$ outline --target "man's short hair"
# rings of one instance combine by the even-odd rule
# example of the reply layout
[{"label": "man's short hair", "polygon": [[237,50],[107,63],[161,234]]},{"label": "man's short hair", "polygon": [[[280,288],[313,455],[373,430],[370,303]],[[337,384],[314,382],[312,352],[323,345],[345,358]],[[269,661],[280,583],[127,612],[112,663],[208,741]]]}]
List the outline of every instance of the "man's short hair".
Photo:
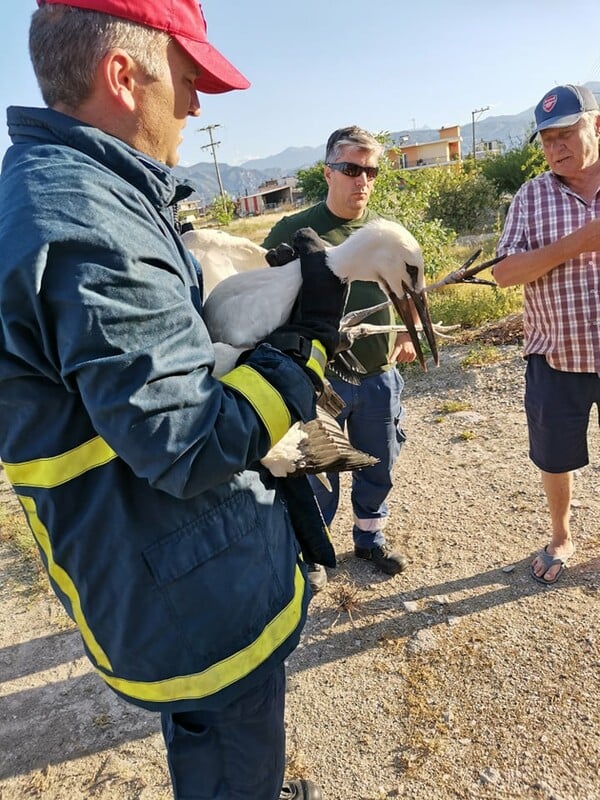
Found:
[{"label": "man's short hair", "polygon": [[357,126],[348,126],[334,131],[330,136],[326,144],[325,162],[327,163],[336,161],[341,154],[342,148],[349,146],[356,147],[375,154],[378,160],[383,153],[383,145],[371,134],[367,131]]},{"label": "man's short hair", "polygon": [[102,13],[61,5],[47,5],[40,8],[33,14],[29,34],[30,57],[44,101],[50,108],[60,103],[71,109],[77,109],[91,94],[95,70],[99,63],[109,50],[117,47],[125,49],[150,78],[158,78],[165,68],[167,46],[171,39],[167,33]]}]

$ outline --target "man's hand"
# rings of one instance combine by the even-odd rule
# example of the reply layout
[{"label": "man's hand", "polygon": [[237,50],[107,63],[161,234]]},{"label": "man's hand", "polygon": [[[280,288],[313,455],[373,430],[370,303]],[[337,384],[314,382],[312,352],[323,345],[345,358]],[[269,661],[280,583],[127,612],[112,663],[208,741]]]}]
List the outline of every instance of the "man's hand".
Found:
[{"label": "man's hand", "polygon": [[414,361],[417,355],[409,334],[404,332],[401,332],[397,334],[396,340],[390,357],[390,364],[403,363],[410,363]]}]

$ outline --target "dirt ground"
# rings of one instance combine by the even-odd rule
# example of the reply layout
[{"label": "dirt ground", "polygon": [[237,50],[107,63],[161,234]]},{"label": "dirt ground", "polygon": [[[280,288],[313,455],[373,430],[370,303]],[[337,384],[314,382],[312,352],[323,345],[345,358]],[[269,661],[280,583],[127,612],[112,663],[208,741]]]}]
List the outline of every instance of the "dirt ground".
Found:
[{"label": "dirt ground", "polygon": [[[600,800],[600,449],[596,421],[590,429],[591,464],[576,475],[573,520],[577,551],[564,577],[550,588],[531,581],[527,565],[547,538],[547,518],[539,477],[527,458],[527,434],[522,406],[524,365],[518,344],[501,345],[494,349],[498,362],[476,367],[472,343],[443,347],[440,368],[406,370],[407,441],[396,470],[388,538],[407,553],[411,565],[404,575],[388,578],[352,558],[347,480],[344,484],[344,503],[332,529],[340,562],[325,591],[315,597],[302,644],[289,661],[287,720],[290,776],[306,776],[322,784],[325,800],[453,800],[457,799]],[[78,636],[53,598],[28,594],[16,553],[3,544],[0,555],[2,625],[0,640],[0,799],[43,798],[47,800],[168,800],[170,793],[157,717],[113,697],[82,656]]]}]

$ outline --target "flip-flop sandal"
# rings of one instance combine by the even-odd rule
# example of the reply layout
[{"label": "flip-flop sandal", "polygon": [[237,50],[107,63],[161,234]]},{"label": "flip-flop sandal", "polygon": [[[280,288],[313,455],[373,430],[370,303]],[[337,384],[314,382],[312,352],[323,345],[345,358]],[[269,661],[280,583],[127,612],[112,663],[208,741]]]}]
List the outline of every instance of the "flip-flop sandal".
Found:
[{"label": "flip-flop sandal", "polygon": [[[540,550],[536,557],[541,559],[544,567],[544,571],[541,576],[538,576],[533,569],[533,565],[530,565],[530,574],[535,581],[544,585],[551,585],[557,582],[567,565],[568,560],[572,557],[573,553],[569,556],[564,558],[553,556],[547,552],[547,546]],[[552,566],[561,565],[553,580],[546,580],[544,577]]]}]

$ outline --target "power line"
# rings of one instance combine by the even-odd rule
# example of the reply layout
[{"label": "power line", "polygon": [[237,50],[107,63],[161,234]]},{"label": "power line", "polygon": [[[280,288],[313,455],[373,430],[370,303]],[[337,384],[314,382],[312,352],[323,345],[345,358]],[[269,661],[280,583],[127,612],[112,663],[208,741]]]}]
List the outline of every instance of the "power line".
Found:
[{"label": "power line", "polygon": [[489,110],[491,106],[487,106],[481,108],[475,109],[471,112],[472,122],[472,155],[473,161],[475,164],[476,156],[475,125],[476,121],[482,113]]}]

